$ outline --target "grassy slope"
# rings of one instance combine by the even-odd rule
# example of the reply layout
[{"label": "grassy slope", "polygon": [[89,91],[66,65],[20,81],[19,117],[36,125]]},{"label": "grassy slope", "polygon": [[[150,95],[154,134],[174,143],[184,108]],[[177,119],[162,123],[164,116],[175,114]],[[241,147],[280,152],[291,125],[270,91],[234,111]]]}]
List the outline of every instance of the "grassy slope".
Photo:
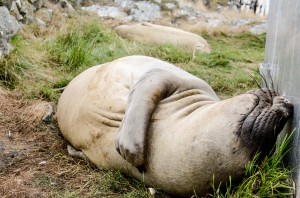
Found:
[{"label": "grassy slope", "polygon": [[[66,85],[72,78],[85,69],[94,65],[107,62],[123,56],[139,54],[152,56],[173,63],[199,77],[207,81],[222,98],[226,98],[256,87],[256,83],[251,78],[258,79],[257,72],[257,65],[263,61],[263,53],[265,36],[254,36],[247,33],[242,33],[235,35],[217,32],[203,35],[211,45],[213,50],[211,54],[192,54],[183,50],[177,49],[172,46],[153,46],[130,42],[119,37],[111,30],[102,27],[95,19],[91,20],[80,17],[81,23],[76,22],[74,18],[69,20],[67,28],[59,29],[54,35],[47,32],[37,34],[37,37],[28,39],[21,35],[17,36],[12,40],[12,44],[15,45],[15,51],[8,59],[0,63],[5,70],[0,71],[0,79],[5,84],[11,87],[20,89],[35,97],[41,97],[50,100],[55,100],[59,97],[50,91],[53,88],[58,88]],[[40,87],[30,86],[29,88],[27,83],[35,85],[34,80],[45,81],[45,85]],[[26,87],[22,87],[20,82],[26,81]],[[30,29],[25,32],[28,38],[28,32],[35,30]]]},{"label": "grassy slope", "polygon": [[[224,32],[203,33],[203,35],[212,46],[212,54],[193,54],[177,49],[172,46],[155,46],[136,43],[125,40],[117,36],[113,30],[104,27],[99,23],[99,19],[89,16],[74,16],[67,19],[57,17],[61,20],[61,24],[51,24],[48,29],[42,31],[34,26],[28,27],[12,40],[15,50],[8,58],[0,62],[0,79],[2,84],[23,94],[26,100],[39,99],[47,100],[56,104],[60,94],[59,89],[67,85],[70,80],[82,71],[94,65],[104,63],[128,55],[147,55],[171,62],[208,82],[221,98],[227,98],[257,87],[253,79],[258,80],[257,65],[263,61],[263,55],[265,40],[265,36],[254,36],[247,33],[231,34]],[[43,188],[46,196],[63,197],[99,197],[103,196],[114,197],[144,197],[148,196],[145,186],[131,178],[126,178],[119,173],[95,169],[83,161],[71,159],[66,153],[65,144],[54,123],[51,139],[52,143],[48,152],[50,162],[56,165],[47,172],[36,175],[31,184],[35,188]],[[223,197],[217,190],[215,195]],[[286,178],[283,183],[285,184],[290,181]],[[223,196],[229,196],[231,192]],[[162,193],[160,197],[166,197]],[[63,27],[65,23],[69,25]]]}]

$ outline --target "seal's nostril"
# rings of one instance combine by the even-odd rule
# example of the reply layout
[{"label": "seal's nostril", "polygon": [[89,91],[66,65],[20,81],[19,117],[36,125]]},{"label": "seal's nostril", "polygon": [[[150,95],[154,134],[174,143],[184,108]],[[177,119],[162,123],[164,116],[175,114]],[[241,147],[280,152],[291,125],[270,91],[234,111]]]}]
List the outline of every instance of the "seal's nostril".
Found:
[{"label": "seal's nostril", "polygon": [[286,103],[290,103],[291,102],[287,99],[284,99],[285,104]]}]

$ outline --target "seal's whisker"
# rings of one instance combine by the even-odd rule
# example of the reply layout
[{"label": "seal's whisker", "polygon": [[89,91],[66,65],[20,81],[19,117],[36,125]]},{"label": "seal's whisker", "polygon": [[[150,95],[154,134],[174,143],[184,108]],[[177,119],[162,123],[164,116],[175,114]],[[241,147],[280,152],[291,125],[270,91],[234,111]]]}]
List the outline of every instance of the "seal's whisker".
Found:
[{"label": "seal's whisker", "polygon": [[266,88],[268,91],[270,97],[273,98],[272,94],[270,90],[269,85],[266,78],[262,72],[259,72],[260,75],[262,79],[264,84],[265,84]]},{"label": "seal's whisker", "polygon": [[274,89],[275,87],[274,86],[274,82],[271,74],[269,74],[269,78],[271,82],[271,88]]}]

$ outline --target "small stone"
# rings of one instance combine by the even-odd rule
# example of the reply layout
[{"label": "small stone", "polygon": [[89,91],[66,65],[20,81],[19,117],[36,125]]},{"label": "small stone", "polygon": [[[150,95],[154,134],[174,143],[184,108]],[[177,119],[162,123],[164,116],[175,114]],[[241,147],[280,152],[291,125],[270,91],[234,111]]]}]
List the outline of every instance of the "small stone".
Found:
[{"label": "small stone", "polygon": [[38,10],[35,14],[35,16],[46,22],[50,22],[52,19],[54,11],[51,9],[46,8],[42,8]]},{"label": "small stone", "polygon": [[74,12],[75,11],[72,5],[66,0],[60,0],[59,2],[62,8],[66,9],[70,12]]},{"label": "small stone", "polygon": [[254,27],[250,28],[250,32],[255,35],[259,35],[263,34],[267,32],[267,24],[265,23],[261,24],[260,24],[253,26]]},{"label": "small stone", "polygon": [[154,196],[156,192],[154,188],[148,188],[148,189],[150,196]]},{"label": "small stone", "polygon": [[43,5],[44,4],[44,0],[37,0],[33,2],[33,5],[35,9],[36,10],[40,9]]},{"label": "small stone", "polygon": [[108,18],[123,20],[124,20],[129,16],[124,12],[120,11],[119,8],[112,6],[104,6],[92,5],[94,6],[86,7],[82,7],[82,11],[83,10],[90,12],[96,12],[99,17]]},{"label": "small stone", "polygon": [[46,27],[46,23],[42,20],[38,18],[35,18],[34,21],[38,26],[40,29],[45,29]]},{"label": "small stone", "polygon": [[176,8],[176,4],[172,3],[166,3],[165,6],[166,8],[171,10],[172,9]]},{"label": "small stone", "polygon": [[11,140],[13,139],[13,136],[11,130],[9,130],[8,133],[8,139]]},{"label": "small stone", "polygon": [[48,162],[46,161],[42,161],[38,164],[40,165],[44,165]]}]

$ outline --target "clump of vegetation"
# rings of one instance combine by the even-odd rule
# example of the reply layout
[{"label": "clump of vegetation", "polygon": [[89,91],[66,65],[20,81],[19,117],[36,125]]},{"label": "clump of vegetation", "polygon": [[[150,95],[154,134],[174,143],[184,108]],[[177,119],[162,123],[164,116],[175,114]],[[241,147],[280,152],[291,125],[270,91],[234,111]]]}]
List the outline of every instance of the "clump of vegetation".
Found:
[{"label": "clump of vegetation", "polygon": [[[77,26],[69,26],[66,32],[61,33],[56,37],[54,41],[51,41],[49,49],[50,53],[55,57],[57,62],[62,66],[63,66],[69,71],[73,71],[80,67],[90,66],[99,59],[99,55],[95,54],[95,48],[100,55],[99,48],[103,48],[104,46],[108,46],[113,43],[114,38],[112,38],[117,36],[111,31],[100,26],[100,24],[92,21],[77,28]],[[109,57],[113,55],[106,52],[105,55]],[[114,51],[109,51],[112,53]]]},{"label": "clump of vegetation", "polygon": [[259,153],[255,155],[254,159],[247,164],[246,168],[246,172],[244,180],[238,186],[234,186],[230,181],[225,192],[221,192],[220,188],[215,189],[213,197],[278,197],[285,197],[292,196],[294,193],[293,182],[291,178],[291,171],[287,169],[282,167],[282,161],[284,157],[288,151],[287,147],[291,140],[293,133],[286,136],[278,146],[274,153],[272,152],[260,162],[258,161],[259,157]]},{"label": "clump of vegetation", "polygon": [[177,63],[185,63],[187,64],[193,60],[193,54],[189,52],[179,49],[172,45],[152,45],[148,46],[148,49],[145,49],[145,55],[153,57],[172,63],[176,64]]},{"label": "clump of vegetation", "polygon": [[24,54],[25,43],[24,39],[20,36],[15,36],[11,41],[12,45],[15,47],[13,51],[4,59],[0,59],[0,79],[1,83],[8,87],[13,88],[19,82],[20,82],[21,78],[29,72],[26,72],[34,67],[33,63],[28,60],[25,53]]},{"label": "clump of vegetation", "polygon": [[147,197],[149,192],[145,191],[146,187],[144,184],[139,181],[136,180],[131,177],[127,177],[121,174],[120,172],[116,171],[105,171],[103,177],[105,181],[104,185],[102,185],[105,190],[108,191],[112,191],[119,194],[122,194],[123,197]]}]

